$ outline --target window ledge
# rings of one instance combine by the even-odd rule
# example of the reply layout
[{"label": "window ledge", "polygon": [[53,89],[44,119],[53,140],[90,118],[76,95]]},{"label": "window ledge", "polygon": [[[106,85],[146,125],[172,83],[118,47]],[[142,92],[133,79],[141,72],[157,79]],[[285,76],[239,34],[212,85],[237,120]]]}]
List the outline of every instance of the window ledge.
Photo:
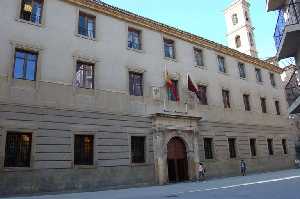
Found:
[{"label": "window ledge", "polygon": [[127,50],[139,53],[145,53],[145,50],[141,49],[138,49],[127,47]]},{"label": "window ledge", "polygon": [[134,167],[143,166],[149,166],[153,164],[148,163],[130,163],[130,167]]},{"label": "window ledge", "polygon": [[98,40],[96,38],[92,38],[87,36],[76,33],[75,36],[80,38],[89,40],[97,42],[96,41]]},{"label": "window ledge", "polygon": [[74,169],[96,169],[97,168],[96,165],[74,165]]},{"label": "window ledge", "polygon": [[16,79],[12,78],[10,81],[11,86],[13,87],[17,87],[36,89],[37,87],[37,81],[28,80],[22,79]]},{"label": "window ledge", "polygon": [[17,171],[31,171],[35,170],[31,167],[4,167],[3,170],[4,171],[8,172]]},{"label": "window ledge", "polygon": [[144,100],[144,96],[142,96],[130,95],[128,92],[128,94],[130,97],[130,99],[135,100],[140,100],[138,101],[143,100]]},{"label": "window ledge", "polygon": [[208,70],[208,67],[203,65],[197,65],[197,64],[193,67],[203,69],[205,70]]},{"label": "window ledge", "polygon": [[95,89],[86,88],[74,87],[75,94],[82,95],[88,95],[92,96],[95,95]]},{"label": "window ledge", "polygon": [[170,61],[177,62],[176,58],[172,58],[164,56],[164,59],[168,61]]},{"label": "window ledge", "polygon": [[45,26],[44,25],[39,23],[36,23],[29,21],[19,18],[16,18],[17,23],[18,22],[27,24],[39,27],[41,28]]}]

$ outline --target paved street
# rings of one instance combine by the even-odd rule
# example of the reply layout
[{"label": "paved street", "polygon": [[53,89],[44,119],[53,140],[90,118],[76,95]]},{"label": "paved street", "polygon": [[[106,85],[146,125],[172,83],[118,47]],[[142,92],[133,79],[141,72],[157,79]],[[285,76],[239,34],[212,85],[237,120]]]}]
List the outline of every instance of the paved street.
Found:
[{"label": "paved street", "polygon": [[248,199],[300,199],[300,170],[289,170],[287,171],[283,171],[268,173],[251,175],[243,177],[231,177],[229,178],[210,180],[211,181],[184,183],[162,186],[158,186],[142,188],[135,188],[119,190],[114,190],[95,192],[65,194],[29,197],[19,197],[16,199],[103,199],[164,199],[168,198],[189,199],[197,199],[201,198],[208,199],[235,199],[239,198]]}]

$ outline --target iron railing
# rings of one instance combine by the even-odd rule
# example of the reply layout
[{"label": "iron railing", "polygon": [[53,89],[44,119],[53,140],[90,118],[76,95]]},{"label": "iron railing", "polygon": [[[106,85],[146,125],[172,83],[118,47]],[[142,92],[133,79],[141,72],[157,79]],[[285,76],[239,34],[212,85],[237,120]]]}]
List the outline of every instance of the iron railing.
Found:
[{"label": "iron railing", "polygon": [[284,32],[286,27],[292,25],[299,24],[300,18],[300,2],[296,2],[294,3],[292,2],[280,9],[278,13],[278,17],[276,26],[274,34],[275,45],[277,50],[279,49],[283,36]]}]

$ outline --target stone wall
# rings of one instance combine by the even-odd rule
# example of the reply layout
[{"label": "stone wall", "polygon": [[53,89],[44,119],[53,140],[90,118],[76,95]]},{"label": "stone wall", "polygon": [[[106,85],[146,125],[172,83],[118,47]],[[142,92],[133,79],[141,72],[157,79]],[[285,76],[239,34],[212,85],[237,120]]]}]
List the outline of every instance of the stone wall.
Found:
[{"label": "stone wall", "polygon": [[[274,170],[285,169],[293,167],[295,154],[294,145],[294,138],[289,129],[285,127],[276,127],[259,125],[237,124],[214,122],[208,122],[202,121],[200,125],[199,134],[199,142],[201,146],[204,137],[212,137],[214,140],[214,159],[208,161],[204,159],[204,153],[203,146],[199,148],[200,160],[206,164],[208,175],[212,177],[215,177],[227,175],[238,175],[240,171],[239,168],[241,159],[245,160],[248,168],[248,172],[264,172]],[[236,147],[237,157],[230,160],[229,153],[228,138],[236,138]],[[256,138],[256,150],[257,154],[256,157],[251,157],[250,148],[250,138]],[[268,155],[267,138],[273,139],[273,147],[274,155]],[[281,142],[283,138],[287,140],[288,154],[284,154]]]},{"label": "stone wall", "polygon": [[[0,127],[1,131],[0,138],[1,142],[0,149],[1,159],[0,178],[3,179],[0,183],[0,194],[7,194],[40,192],[78,190],[88,190],[101,189],[108,186],[130,185],[137,184],[153,184],[155,180],[154,169],[151,124],[151,118],[142,116],[119,115],[107,113],[72,110],[66,110],[50,108],[1,103],[0,108]],[[7,131],[29,132],[33,133],[31,164],[31,168],[4,168],[5,135]],[[90,134],[94,135],[94,154],[95,164],[89,168],[81,167],[76,167],[73,162],[74,147],[73,140],[74,134]],[[146,164],[131,164],[130,155],[130,135],[142,135],[146,136]]]}]

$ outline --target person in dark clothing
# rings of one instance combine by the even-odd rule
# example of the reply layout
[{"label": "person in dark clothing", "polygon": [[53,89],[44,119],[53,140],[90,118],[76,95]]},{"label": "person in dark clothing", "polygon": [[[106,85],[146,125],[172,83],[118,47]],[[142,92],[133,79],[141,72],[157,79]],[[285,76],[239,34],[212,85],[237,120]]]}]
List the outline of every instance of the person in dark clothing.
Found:
[{"label": "person in dark clothing", "polygon": [[247,167],[246,169],[246,164],[244,160],[241,160],[240,165],[241,174],[244,176],[246,175],[246,171]]}]

